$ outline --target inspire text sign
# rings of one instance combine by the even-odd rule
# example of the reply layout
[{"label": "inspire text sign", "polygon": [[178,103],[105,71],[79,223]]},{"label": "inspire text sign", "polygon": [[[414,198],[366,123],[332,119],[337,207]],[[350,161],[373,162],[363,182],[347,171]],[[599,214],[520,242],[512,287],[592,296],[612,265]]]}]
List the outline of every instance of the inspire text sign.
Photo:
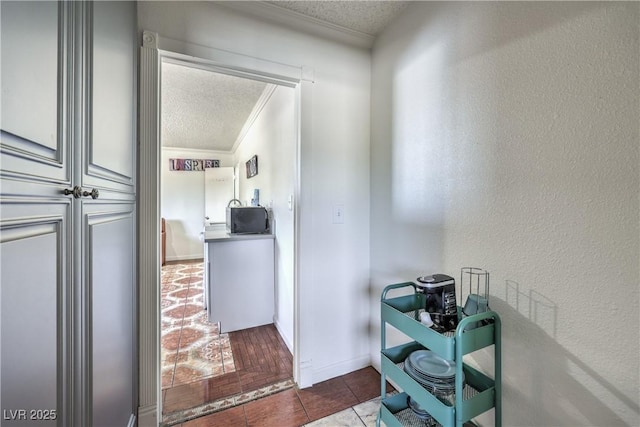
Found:
[{"label": "inspire text sign", "polygon": [[169,170],[174,171],[203,171],[207,168],[219,167],[220,165],[219,160],[205,159],[169,159]]}]

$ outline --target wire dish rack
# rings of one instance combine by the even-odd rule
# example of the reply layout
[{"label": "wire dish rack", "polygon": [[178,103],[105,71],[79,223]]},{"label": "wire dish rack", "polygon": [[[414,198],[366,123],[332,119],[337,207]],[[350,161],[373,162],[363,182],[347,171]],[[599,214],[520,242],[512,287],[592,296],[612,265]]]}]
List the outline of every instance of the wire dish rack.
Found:
[{"label": "wire dish rack", "polygon": [[[441,333],[420,323],[420,314],[425,306],[425,295],[417,291],[416,285],[410,281],[386,286],[382,293],[381,302],[381,406],[376,425],[383,421],[387,427],[421,426],[467,427],[473,418],[495,407],[495,426],[502,426],[501,407],[501,320],[497,313],[490,311],[463,317],[462,309],[458,306],[458,325],[455,330]],[[404,361],[413,351],[428,349],[444,359],[456,362],[455,391],[450,397],[435,396],[405,372]],[[465,363],[462,356],[489,346],[494,346],[494,374],[492,378]],[[393,326],[414,341],[393,347],[386,348],[386,325]],[[433,418],[433,422],[426,421],[418,416],[408,405],[409,396]],[[391,395],[386,393],[386,376],[401,388],[401,392]],[[392,298],[386,298],[390,290],[403,289],[413,291],[408,295]]]}]

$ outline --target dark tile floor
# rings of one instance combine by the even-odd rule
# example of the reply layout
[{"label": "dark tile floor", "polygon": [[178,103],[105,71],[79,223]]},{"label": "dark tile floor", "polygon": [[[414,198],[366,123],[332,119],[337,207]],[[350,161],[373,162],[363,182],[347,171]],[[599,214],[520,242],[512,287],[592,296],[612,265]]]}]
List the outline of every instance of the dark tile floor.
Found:
[{"label": "dark tile floor", "polygon": [[[340,377],[328,380],[306,389],[293,388],[238,406],[182,423],[182,427],[288,427],[298,427],[344,410],[356,405],[380,396],[380,375],[373,367],[367,367]],[[389,384],[388,391],[394,390]]]},{"label": "dark tile floor", "polygon": [[229,333],[230,340],[236,371],[243,391],[255,390],[268,385],[288,379],[293,379],[293,357],[273,323],[261,326],[232,332]]},{"label": "dark tile floor", "polygon": [[235,371],[216,376],[169,388],[163,391],[163,413],[167,414],[188,409],[210,402],[242,393],[246,393],[292,378],[292,372],[293,358],[273,324],[228,333],[235,363]]}]

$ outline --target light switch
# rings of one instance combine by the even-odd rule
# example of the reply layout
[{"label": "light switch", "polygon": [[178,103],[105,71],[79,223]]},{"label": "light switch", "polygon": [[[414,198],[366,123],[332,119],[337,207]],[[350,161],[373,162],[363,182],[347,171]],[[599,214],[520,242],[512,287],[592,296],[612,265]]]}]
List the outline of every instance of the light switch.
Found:
[{"label": "light switch", "polygon": [[288,198],[288,209],[291,211],[293,208],[293,194],[290,194]]},{"label": "light switch", "polygon": [[333,209],[333,223],[336,224],[343,224],[344,222],[344,205],[335,205]]}]

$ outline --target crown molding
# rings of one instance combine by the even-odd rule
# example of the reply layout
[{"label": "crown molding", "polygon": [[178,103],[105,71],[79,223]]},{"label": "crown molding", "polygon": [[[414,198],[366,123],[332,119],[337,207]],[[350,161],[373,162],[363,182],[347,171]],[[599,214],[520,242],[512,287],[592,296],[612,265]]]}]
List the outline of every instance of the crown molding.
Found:
[{"label": "crown molding", "polygon": [[244,139],[251,128],[253,124],[258,117],[269,100],[274,92],[277,86],[273,84],[268,84],[263,91],[260,97],[251,112],[241,130],[231,150],[231,152],[235,153],[237,149]]},{"label": "crown molding", "polygon": [[293,11],[274,4],[260,1],[225,1],[216,3],[216,4],[260,19],[269,21],[302,32],[361,48],[370,49],[373,45],[375,36],[331,23]]},{"label": "crown molding", "polygon": [[175,153],[187,153],[182,155],[206,156],[217,155],[231,155],[232,151],[219,150],[202,148],[186,148],[171,146],[162,146],[160,149],[168,154],[172,154],[179,155]]}]

